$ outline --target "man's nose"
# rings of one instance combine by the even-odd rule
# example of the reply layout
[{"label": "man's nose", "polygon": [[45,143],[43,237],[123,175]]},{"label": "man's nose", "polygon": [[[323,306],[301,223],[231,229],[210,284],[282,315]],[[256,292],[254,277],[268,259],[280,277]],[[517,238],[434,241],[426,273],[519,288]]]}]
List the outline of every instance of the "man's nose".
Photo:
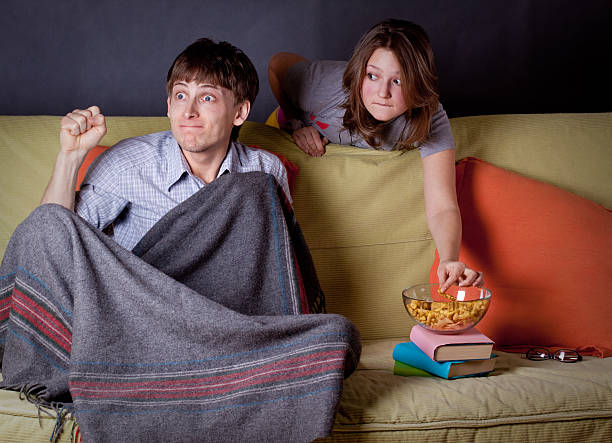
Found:
[{"label": "man's nose", "polygon": [[185,118],[193,118],[198,117],[198,113],[197,104],[195,99],[190,99],[185,109],[184,114]]}]

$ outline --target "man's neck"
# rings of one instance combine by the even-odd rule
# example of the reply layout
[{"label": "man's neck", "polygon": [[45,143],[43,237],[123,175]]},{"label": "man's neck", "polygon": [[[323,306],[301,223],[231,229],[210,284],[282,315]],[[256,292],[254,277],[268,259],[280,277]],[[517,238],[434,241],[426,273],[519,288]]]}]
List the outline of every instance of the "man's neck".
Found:
[{"label": "man's neck", "polygon": [[187,162],[191,170],[192,174],[198,177],[208,184],[213,181],[218,175],[221,165],[227,154],[229,147],[228,145],[223,149],[208,150],[200,152],[191,152],[181,149],[181,151]]}]

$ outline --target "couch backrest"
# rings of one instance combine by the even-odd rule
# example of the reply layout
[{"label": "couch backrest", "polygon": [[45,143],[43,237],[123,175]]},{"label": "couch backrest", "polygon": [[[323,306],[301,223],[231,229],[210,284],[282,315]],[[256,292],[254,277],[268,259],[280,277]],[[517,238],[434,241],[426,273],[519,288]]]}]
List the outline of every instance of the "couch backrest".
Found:
[{"label": "couch backrest", "polygon": [[[401,292],[404,287],[427,281],[434,254],[434,245],[427,228],[424,211],[421,161],[417,152],[382,152],[330,145],[323,158],[312,158],[302,153],[284,132],[261,123],[247,122],[240,133],[240,141],[283,154],[300,167],[294,195],[295,211],[313,256],[321,284],[326,294],[328,311],[344,314],[356,323],[365,339],[407,336],[412,325],[402,305]],[[529,177],[551,183],[612,208],[612,113],[596,114],[509,115],[456,118],[451,121],[457,147],[457,159],[474,156]],[[2,254],[15,227],[37,206],[52,169],[58,149],[59,116],[0,116],[0,254]],[[166,117],[108,117],[108,132],[101,144],[110,145],[124,138],[169,129]]]},{"label": "couch backrest", "polygon": [[[329,311],[346,315],[359,326],[363,339],[408,337],[412,324],[402,304],[401,291],[408,286],[428,281],[435,248],[427,226],[424,211],[421,161],[418,152],[382,152],[330,145],[322,158],[314,158],[303,154],[285,133],[255,123],[244,127],[241,137],[243,142],[278,151],[299,165],[300,169],[295,189],[294,206],[296,214],[312,253],[326,298]],[[528,177],[548,182],[612,208],[612,113],[597,114],[505,115],[457,118],[450,120],[457,148],[456,159],[474,156]]]},{"label": "couch backrest", "polygon": [[612,208],[612,113],[599,113],[595,114],[571,114],[499,115],[457,118],[450,120],[457,148],[457,159],[473,156],[528,177],[552,184],[598,203],[608,208]]}]

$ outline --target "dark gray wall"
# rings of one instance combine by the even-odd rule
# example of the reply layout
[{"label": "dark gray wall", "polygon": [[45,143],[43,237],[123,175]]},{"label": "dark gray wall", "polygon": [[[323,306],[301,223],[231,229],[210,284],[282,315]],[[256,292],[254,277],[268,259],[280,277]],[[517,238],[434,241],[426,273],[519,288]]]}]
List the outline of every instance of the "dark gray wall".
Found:
[{"label": "dark gray wall", "polygon": [[451,116],[504,113],[573,112],[612,111],[611,31],[612,3],[608,0],[521,0],[507,1],[485,0],[302,0],[298,2],[275,0],[250,1],[214,0],[155,1],[149,0],[47,1],[3,0],[0,15],[0,50],[2,65],[0,72],[0,114],[63,114],[74,108],[98,104],[106,115],[166,115],[164,75],[175,56],[188,44],[202,36],[229,41],[244,50],[252,59],[260,75],[260,93],[250,118],[261,122],[276,105],[267,83],[267,61],[276,51],[295,51],[309,58],[347,59],[361,33],[377,22],[388,17],[404,18],[420,23],[429,33],[436,55],[442,100]]}]

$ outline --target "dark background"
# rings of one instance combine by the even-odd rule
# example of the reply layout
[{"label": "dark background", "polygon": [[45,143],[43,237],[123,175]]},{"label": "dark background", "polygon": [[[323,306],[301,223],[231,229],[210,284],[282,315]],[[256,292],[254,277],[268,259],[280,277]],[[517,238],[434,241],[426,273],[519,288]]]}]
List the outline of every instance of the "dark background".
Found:
[{"label": "dark background", "polygon": [[267,61],[277,51],[293,51],[312,59],[348,59],[360,35],[372,25],[387,17],[409,19],[422,25],[429,34],[436,56],[442,101],[450,116],[510,113],[597,112],[612,111],[611,25],[612,2],[608,0],[394,0],[302,0],[298,2],[277,0],[248,1],[228,0],[154,1],[150,0],[46,1],[4,0],[0,7],[0,49],[2,64],[0,71],[0,114],[20,115],[41,114],[61,115],[75,108],[98,104],[106,115],[166,115],[165,75],[175,56],[194,40],[203,36],[229,41],[244,50],[254,62],[260,77],[260,93],[254,105],[250,120],[263,121],[276,104],[267,84]]}]

